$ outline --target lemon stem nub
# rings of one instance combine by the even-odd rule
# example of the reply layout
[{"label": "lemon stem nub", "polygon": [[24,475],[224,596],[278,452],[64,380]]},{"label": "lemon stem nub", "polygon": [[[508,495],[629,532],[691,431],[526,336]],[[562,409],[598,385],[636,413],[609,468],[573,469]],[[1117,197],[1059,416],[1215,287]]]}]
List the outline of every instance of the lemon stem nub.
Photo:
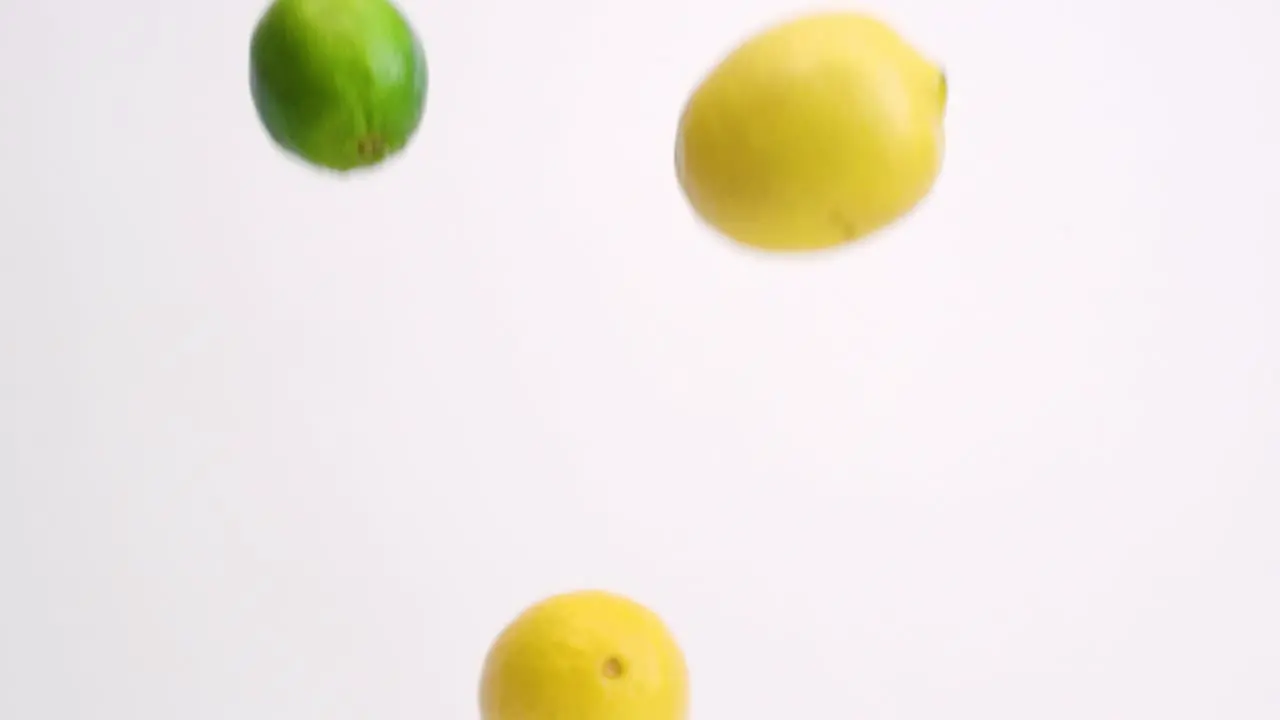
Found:
[{"label": "lemon stem nub", "polygon": [[623,667],[621,661],[615,657],[611,657],[606,660],[602,666],[602,673],[606,678],[615,679],[619,677],[623,674]]}]

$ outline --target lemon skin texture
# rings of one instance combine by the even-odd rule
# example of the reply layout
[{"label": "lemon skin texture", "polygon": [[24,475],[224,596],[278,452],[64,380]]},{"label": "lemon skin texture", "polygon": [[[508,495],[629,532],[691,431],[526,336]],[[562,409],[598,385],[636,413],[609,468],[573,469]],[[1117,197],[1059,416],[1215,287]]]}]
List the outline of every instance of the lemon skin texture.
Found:
[{"label": "lemon skin texture", "polygon": [[480,686],[481,720],[686,720],[689,688],[684,656],[658,615],[625,597],[598,591],[583,591],[551,597],[527,609],[497,637],[485,661]]},{"label": "lemon skin texture", "polygon": [[680,118],[676,147],[677,176],[696,214],[721,233],[748,246],[771,251],[822,250],[864,237],[903,217],[929,193],[940,170],[944,147],[943,121],[946,102],[945,74],[884,22],[861,13],[833,12],[809,15],[774,26],[740,45],[706,76],[692,94]]},{"label": "lemon skin texture", "polygon": [[252,36],[250,50],[251,92],[258,115],[273,140],[287,151],[316,166],[339,172],[376,165],[402,150],[418,130],[425,106],[428,78],[426,59],[419,39],[400,11],[386,0],[275,0],[259,21]]}]

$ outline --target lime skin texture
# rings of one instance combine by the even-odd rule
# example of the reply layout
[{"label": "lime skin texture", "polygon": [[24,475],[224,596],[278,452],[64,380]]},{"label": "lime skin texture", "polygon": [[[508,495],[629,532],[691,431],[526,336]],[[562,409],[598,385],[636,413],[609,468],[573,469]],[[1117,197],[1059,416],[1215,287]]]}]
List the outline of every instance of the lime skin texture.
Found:
[{"label": "lime skin texture", "polygon": [[399,10],[387,0],[275,0],[260,19],[252,35],[250,51],[251,92],[258,115],[271,138],[286,151],[316,166],[339,172],[375,166],[402,150],[417,132],[425,109],[429,72],[419,37]]}]

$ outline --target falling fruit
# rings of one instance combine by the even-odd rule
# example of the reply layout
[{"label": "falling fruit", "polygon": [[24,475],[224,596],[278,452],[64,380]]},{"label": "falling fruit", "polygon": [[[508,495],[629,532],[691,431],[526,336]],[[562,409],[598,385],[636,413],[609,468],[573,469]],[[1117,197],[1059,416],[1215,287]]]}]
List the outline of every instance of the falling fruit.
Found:
[{"label": "falling fruit", "polygon": [[273,140],[286,150],[314,165],[341,172],[376,165],[404,148],[419,127],[424,109],[427,86],[427,67],[421,43],[402,13],[386,0],[275,0],[259,21],[251,40],[251,91],[259,117]]},{"label": "falling fruit", "polygon": [[624,597],[599,591],[583,591],[551,597],[530,607],[505,628],[493,644],[484,663],[480,691],[481,720],[685,720],[688,701],[687,671],[684,656],[660,618],[648,609]]},{"label": "falling fruit", "polygon": [[723,234],[744,244],[766,250],[791,251],[823,249],[864,237],[908,214],[929,192],[940,170],[944,144],[943,119],[946,102],[946,76],[884,22],[860,13],[830,12],[802,17],[776,26],[744,42],[713,69],[692,94],[680,118],[676,150],[677,173],[682,188],[698,216]]}]

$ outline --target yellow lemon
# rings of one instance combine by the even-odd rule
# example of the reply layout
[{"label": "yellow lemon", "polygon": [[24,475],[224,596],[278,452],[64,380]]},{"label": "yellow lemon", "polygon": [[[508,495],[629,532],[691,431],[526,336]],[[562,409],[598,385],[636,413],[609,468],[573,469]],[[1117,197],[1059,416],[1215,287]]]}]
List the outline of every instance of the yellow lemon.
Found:
[{"label": "yellow lemon", "polygon": [[801,17],[778,25],[746,41],[724,59],[695,89],[680,119],[675,159],[680,183],[694,210],[710,225],[739,242],[767,250],[817,250],[861,238],[894,222],[912,210],[929,192],[940,170],[944,144],[942,123],[946,102],[946,76],[887,24],[860,13],[830,12]]},{"label": "yellow lemon", "polygon": [[528,608],[503,630],[490,649],[483,668],[480,692],[482,720],[685,720],[688,700],[687,670],[683,655],[661,619],[648,609],[624,597],[598,591],[582,591],[551,597]]}]

